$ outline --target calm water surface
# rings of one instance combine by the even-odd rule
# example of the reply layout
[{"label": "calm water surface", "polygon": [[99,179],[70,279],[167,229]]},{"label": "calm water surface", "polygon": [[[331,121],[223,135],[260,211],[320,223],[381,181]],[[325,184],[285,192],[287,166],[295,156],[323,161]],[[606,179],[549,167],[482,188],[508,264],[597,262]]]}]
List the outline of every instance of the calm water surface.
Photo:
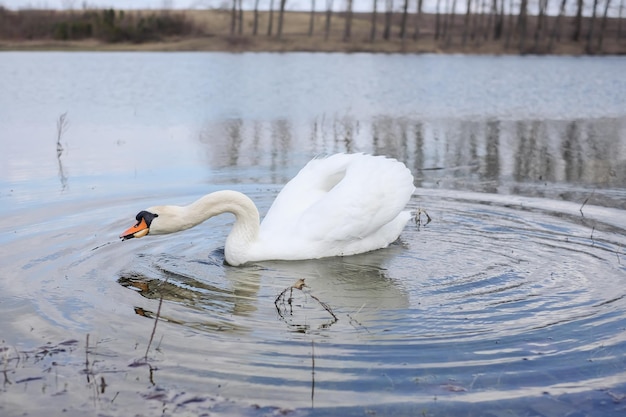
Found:
[{"label": "calm water surface", "polygon": [[[0,62],[0,363],[4,380],[0,390],[0,415],[130,415],[267,415],[506,415],[623,415],[626,405],[626,90],[625,58],[412,56],[355,54],[81,53],[1,53]],[[300,262],[264,262],[239,268],[225,266],[221,250],[233,219],[225,215],[181,234],[121,242],[117,238],[140,209],[157,204],[185,204],[211,191],[229,187],[249,194],[264,214],[283,184],[313,156],[345,151],[384,154],[403,160],[414,174],[418,189],[408,207],[428,213],[408,225],[400,240],[387,249],[352,257]],[[291,306],[275,298],[300,277],[310,286],[305,292],[295,291]],[[59,137],[57,126],[62,113],[68,120]],[[161,318],[150,342],[156,315]]]}]

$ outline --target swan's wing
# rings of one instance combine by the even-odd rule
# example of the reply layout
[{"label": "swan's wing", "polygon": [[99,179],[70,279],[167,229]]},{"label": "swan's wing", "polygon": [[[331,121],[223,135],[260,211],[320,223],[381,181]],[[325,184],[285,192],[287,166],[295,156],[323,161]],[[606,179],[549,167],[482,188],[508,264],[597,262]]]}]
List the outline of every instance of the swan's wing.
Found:
[{"label": "swan's wing", "polygon": [[383,157],[358,154],[339,154],[323,159],[314,160],[307,164],[294,179],[287,184],[274,203],[263,222],[261,230],[265,233],[284,233],[298,236],[298,238],[313,241],[345,241],[363,238],[375,232],[398,216],[409,200],[414,190],[412,175],[405,165],[395,160]]},{"label": "swan's wing", "polygon": [[265,216],[261,225],[261,230],[269,235],[279,233],[293,234],[297,224],[303,213],[321,199],[344,177],[346,169],[354,155],[338,154],[325,158],[313,159],[304,166],[295,177],[286,184],[276,198]]},{"label": "swan's wing", "polygon": [[397,217],[405,207],[414,191],[413,177],[405,165],[394,160],[381,157],[369,157],[364,155],[355,159],[347,166],[344,178],[304,212],[299,220],[297,230],[303,235],[316,240],[332,240],[341,241],[361,239],[377,231]]}]

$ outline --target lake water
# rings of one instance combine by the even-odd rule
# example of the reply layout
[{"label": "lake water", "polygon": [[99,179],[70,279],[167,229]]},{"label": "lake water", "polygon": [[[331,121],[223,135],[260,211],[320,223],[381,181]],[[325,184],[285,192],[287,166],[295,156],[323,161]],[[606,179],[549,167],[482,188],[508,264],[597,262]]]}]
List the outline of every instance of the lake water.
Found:
[{"label": "lake water", "polygon": [[[352,54],[93,53],[4,53],[0,54],[0,362],[4,380],[0,390],[0,414],[5,415],[160,415],[514,415],[623,415],[626,402],[626,58],[418,56]],[[117,236],[131,224],[137,211],[156,204],[186,204],[211,191],[230,187],[250,195],[264,214],[283,184],[312,157],[336,152],[365,152],[398,157],[413,171],[417,190],[408,208],[428,212],[407,226],[398,242],[386,249],[358,256],[301,262],[267,262],[236,268],[224,265],[221,249],[232,222],[231,216],[221,216],[185,233],[120,242]],[[291,306],[275,299],[300,277],[310,286],[305,293],[295,290]]]}]

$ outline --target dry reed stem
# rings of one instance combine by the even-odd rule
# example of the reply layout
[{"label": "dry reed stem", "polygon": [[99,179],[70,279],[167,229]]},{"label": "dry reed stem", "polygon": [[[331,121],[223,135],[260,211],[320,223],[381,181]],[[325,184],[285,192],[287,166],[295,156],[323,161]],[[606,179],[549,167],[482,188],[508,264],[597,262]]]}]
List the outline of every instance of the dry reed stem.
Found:
[{"label": "dry reed stem", "polygon": [[[275,299],[275,305],[279,315],[282,319],[286,319],[281,309],[278,304],[282,301],[283,305],[286,301],[292,308],[293,294],[293,290],[298,290],[304,292],[304,288],[307,287],[304,279],[300,278],[293,284],[289,287],[285,288]],[[309,292],[307,292],[308,296],[309,296],[320,304],[320,306],[330,314],[334,320],[333,323],[339,320],[338,318],[332,310],[330,306],[326,303],[322,301],[317,297]],[[285,295],[289,290],[289,296],[285,301]]]},{"label": "dry reed stem", "polygon": [[[147,364],[148,360],[148,354],[155,335],[158,322],[160,318],[160,314],[163,301],[163,294],[161,293],[157,310],[155,318],[154,323],[150,337],[146,350],[144,357],[144,360]],[[164,284],[167,282],[168,278],[166,278],[166,280],[162,283]]]}]

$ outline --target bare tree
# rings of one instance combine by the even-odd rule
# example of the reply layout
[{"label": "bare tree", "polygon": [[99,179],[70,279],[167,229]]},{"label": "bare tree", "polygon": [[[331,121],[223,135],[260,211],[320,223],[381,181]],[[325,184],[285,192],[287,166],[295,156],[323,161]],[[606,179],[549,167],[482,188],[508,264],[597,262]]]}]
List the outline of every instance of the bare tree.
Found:
[{"label": "bare tree", "polygon": [[244,13],[242,5],[242,0],[237,0],[238,4],[238,34],[241,35],[243,34],[243,13]]},{"label": "bare tree", "polygon": [[436,0],[436,13],[435,28],[434,39],[438,39],[440,35],[440,17],[441,15],[440,10],[440,6],[441,0]]},{"label": "bare tree", "polygon": [[603,17],[601,25],[601,29],[598,40],[598,48],[599,52],[602,52],[602,45],[607,23],[608,11],[610,4],[611,0],[606,0],[605,7],[603,15]]},{"label": "bare tree", "polygon": [[624,0],[621,0],[619,10],[618,21],[617,40],[621,40],[622,32],[623,11],[624,7]]},{"label": "bare tree", "polygon": [[326,9],[325,30],[325,40],[328,40],[330,33],[331,20],[332,16],[333,0],[326,0]]},{"label": "bare tree", "polygon": [[236,29],[237,17],[237,1],[239,0],[232,0],[231,17],[231,21],[230,32],[231,36],[235,34]]},{"label": "bare tree", "polygon": [[497,25],[498,11],[498,0],[491,0],[491,4],[490,11],[487,18],[487,25],[484,31],[484,39],[487,40],[489,36],[495,34],[495,29],[492,33],[491,27]]},{"label": "bare tree", "polygon": [[586,38],[587,42],[587,46],[586,47],[587,53],[592,53],[593,51],[591,44],[595,27],[596,14],[597,10],[598,0],[594,0],[593,4],[592,15],[591,19],[589,23],[589,26]]},{"label": "bare tree", "polygon": [[[480,11],[478,27],[480,28],[480,31],[482,31],[482,38],[487,39],[488,35],[489,27],[489,22],[486,26],[485,23],[485,19],[487,15],[487,0],[483,0],[480,4]],[[477,36],[477,42],[479,42],[481,37],[481,36]]]},{"label": "bare tree", "polygon": [[535,50],[537,50],[539,43],[540,38],[543,34],[545,19],[546,10],[548,6],[548,0],[538,0],[538,5],[539,9],[537,19],[537,23],[535,28],[534,39],[534,46]]},{"label": "bare tree", "polygon": [[347,0],[346,9],[345,23],[343,40],[345,41],[349,41],[351,36],[351,29],[353,13],[353,0]]},{"label": "bare tree", "polygon": [[376,33],[377,13],[377,0],[373,0],[372,13],[371,21],[370,38],[370,42],[374,42],[376,37]]},{"label": "bare tree", "polygon": [[443,18],[443,26],[441,34],[440,34],[442,39],[444,39],[447,37],[447,33],[449,21],[450,7],[450,0],[445,0]]},{"label": "bare tree", "polygon": [[466,10],[464,22],[463,36],[462,41],[463,46],[465,46],[469,35],[470,29],[470,22],[471,12],[472,0],[467,0],[466,5]]},{"label": "bare tree", "polygon": [[421,21],[422,14],[423,0],[417,0],[415,17],[414,26],[414,33],[413,37],[416,42],[419,38]]},{"label": "bare tree", "polygon": [[258,8],[260,0],[255,0],[254,7],[254,12],[253,31],[253,35],[256,36],[258,32],[259,14],[259,8]]},{"label": "bare tree", "polygon": [[507,48],[508,49],[513,32],[513,10],[514,0],[509,0],[508,16],[507,35],[506,33],[505,48]]},{"label": "bare tree", "polygon": [[274,8],[274,0],[270,0],[269,11],[269,18],[268,25],[267,36],[272,36],[273,34],[273,28]]},{"label": "bare tree", "polygon": [[448,32],[447,41],[447,45],[450,45],[452,38],[452,34],[455,26],[454,25],[455,18],[456,14],[457,0],[453,0],[449,20],[450,18],[450,22],[449,24],[450,28]]},{"label": "bare tree", "polygon": [[385,0],[386,9],[385,12],[385,17],[384,26],[383,37],[386,41],[390,39],[391,29],[393,14],[393,0]]},{"label": "bare tree", "polygon": [[404,0],[402,11],[401,25],[400,30],[399,37],[403,40],[406,38],[407,28],[408,10],[409,0]]},{"label": "bare tree", "polygon": [[562,0],[560,5],[559,12],[556,18],[550,38],[549,48],[551,51],[553,44],[554,40],[560,41],[561,31],[561,27],[566,6],[567,0]]},{"label": "bare tree", "polygon": [[[500,39],[503,33],[504,25],[504,8],[505,0],[500,0],[500,8],[499,12],[496,12],[493,36],[495,40]],[[493,0],[494,4],[499,0]]]},{"label": "bare tree", "polygon": [[284,13],[287,0],[280,0],[280,8],[279,12],[278,29],[277,34],[278,38],[281,38],[282,36],[283,31]]},{"label": "bare tree", "polygon": [[521,0],[517,24],[517,31],[519,39],[519,46],[520,52],[523,52],[525,44],[527,31],[528,4],[528,0]]},{"label": "bare tree", "polygon": [[473,3],[474,7],[474,11],[472,15],[472,21],[470,37],[472,40],[476,39],[476,36],[478,28],[478,22],[480,14],[480,9],[481,7],[480,0],[475,0]]},{"label": "bare tree", "polygon": [[311,0],[311,8],[309,26],[308,36],[310,37],[313,35],[314,31],[315,11],[315,0]]},{"label": "bare tree", "polygon": [[580,40],[582,32],[582,16],[583,4],[583,0],[577,0],[577,10],[575,20],[575,24],[574,22],[575,28],[572,37],[573,41],[577,42]]}]

